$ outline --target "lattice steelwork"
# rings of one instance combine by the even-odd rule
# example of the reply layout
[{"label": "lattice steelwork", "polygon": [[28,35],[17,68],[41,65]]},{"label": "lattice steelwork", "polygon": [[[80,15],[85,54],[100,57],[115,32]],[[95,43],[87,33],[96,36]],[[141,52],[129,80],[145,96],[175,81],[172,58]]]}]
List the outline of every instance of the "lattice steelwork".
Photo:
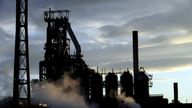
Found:
[{"label": "lattice steelwork", "polygon": [[29,59],[28,40],[28,0],[16,0],[16,28],[15,47],[15,51],[14,70],[14,77],[13,98],[15,107],[20,107],[18,106],[27,107],[30,105],[30,80],[29,63]]}]

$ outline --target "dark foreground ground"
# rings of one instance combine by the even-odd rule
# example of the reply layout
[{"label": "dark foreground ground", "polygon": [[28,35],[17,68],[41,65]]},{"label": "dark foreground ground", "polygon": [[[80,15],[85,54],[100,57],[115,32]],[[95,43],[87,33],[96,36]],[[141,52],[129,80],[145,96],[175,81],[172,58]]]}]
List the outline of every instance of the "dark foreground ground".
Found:
[{"label": "dark foreground ground", "polygon": [[[99,101],[101,102],[94,103],[95,105],[95,107],[91,106],[93,105],[87,104],[88,108],[192,108],[192,103],[184,104],[180,103],[182,104],[169,104],[165,102],[167,102],[166,100],[160,101],[153,101],[145,102],[141,104],[133,103],[126,103],[122,101],[118,100],[114,98],[104,98]],[[8,100],[4,100],[0,101],[0,108],[15,108],[17,107],[13,106],[12,105],[11,99],[6,99]],[[47,104],[38,104],[34,105],[31,105],[30,108],[49,108],[49,107],[45,105]],[[21,105],[21,108],[25,108],[27,107],[22,107]],[[88,103],[92,103],[94,102],[90,102]],[[77,108],[76,106],[75,108]],[[98,103],[100,104],[97,104]]]}]

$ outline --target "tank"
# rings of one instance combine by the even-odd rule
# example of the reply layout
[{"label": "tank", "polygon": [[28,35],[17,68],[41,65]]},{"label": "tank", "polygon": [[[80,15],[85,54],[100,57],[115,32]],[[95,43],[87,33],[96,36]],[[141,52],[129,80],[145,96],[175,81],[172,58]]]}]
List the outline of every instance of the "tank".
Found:
[{"label": "tank", "polygon": [[145,72],[144,67],[143,69],[141,66],[140,71],[136,76],[135,85],[135,95],[136,101],[141,103],[142,102],[146,101],[146,100],[149,96],[149,78],[147,74]]},{"label": "tank", "polygon": [[90,89],[91,101],[96,102],[100,102],[103,96],[103,89],[102,76],[100,74],[96,73],[92,73],[90,81]]},{"label": "tank", "polygon": [[133,96],[133,78],[129,71],[125,71],[120,77],[121,90],[121,94],[124,94],[127,98],[129,96]]},{"label": "tank", "polygon": [[106,77],[105,78],[105,83],[106,93],[106,97],[116,97],[117,95],[118,84],[117,75],[114,73],[108,73]]}]

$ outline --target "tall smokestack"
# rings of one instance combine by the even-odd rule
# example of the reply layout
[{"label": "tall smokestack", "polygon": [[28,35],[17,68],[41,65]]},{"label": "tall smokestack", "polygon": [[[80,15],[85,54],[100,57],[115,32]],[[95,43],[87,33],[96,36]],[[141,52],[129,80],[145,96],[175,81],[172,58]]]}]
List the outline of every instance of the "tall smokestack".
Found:
[{"label": "tall smokestack", "polygon": [[139,71],[139,61],[138,48],[138,31],[134,31],[132,32],[133,38],[133,63],[134,75],[134,79],[136,79],[136,76]]},{"label": "tall smokestack", "polygon": [[136,102],[139,98],[139,94],[137,80],[137,75],[139,71],[139,62],[138,47],[138,31],[134,31],[132,32],[133,42],[133,65],[134,79],[134,91],[133,89],[134,93],[134,96],[136,100]]},{"label": "tall smokestack", "polygon": [[177,104],[179,103],[178,98],[178,83],[175,82],[173,85],[174,87],[173,86],[174,90],[174,103]]}]

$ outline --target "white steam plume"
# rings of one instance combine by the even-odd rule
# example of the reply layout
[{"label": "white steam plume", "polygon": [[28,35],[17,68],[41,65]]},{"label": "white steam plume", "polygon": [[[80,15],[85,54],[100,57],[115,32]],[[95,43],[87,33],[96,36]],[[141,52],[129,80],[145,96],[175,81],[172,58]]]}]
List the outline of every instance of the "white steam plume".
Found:
[{"label": "white steam plume", "polygon": [[84,97],[81,95],[80,94],[79,81],[71,79],[68,75],[64,75],[64,79],[57,82],[57,84],[53,83],[43,82],[41,82],[41,86],[37,86],[33,87],[33,93],[32,95],[33,99],[32,99],[34,103],[45,103],[47,104],[49,108],[88,108],[84,100]]},{"label": "white steam plume", "polygon": [[117,99],[121,101],[123,103],[120,103],[119,107],[122,108],[141,108],[141,106],[137,103],[135,101],[133,98],[134,97],[126,97],[124,93],[123,94],[118,96]]}]

